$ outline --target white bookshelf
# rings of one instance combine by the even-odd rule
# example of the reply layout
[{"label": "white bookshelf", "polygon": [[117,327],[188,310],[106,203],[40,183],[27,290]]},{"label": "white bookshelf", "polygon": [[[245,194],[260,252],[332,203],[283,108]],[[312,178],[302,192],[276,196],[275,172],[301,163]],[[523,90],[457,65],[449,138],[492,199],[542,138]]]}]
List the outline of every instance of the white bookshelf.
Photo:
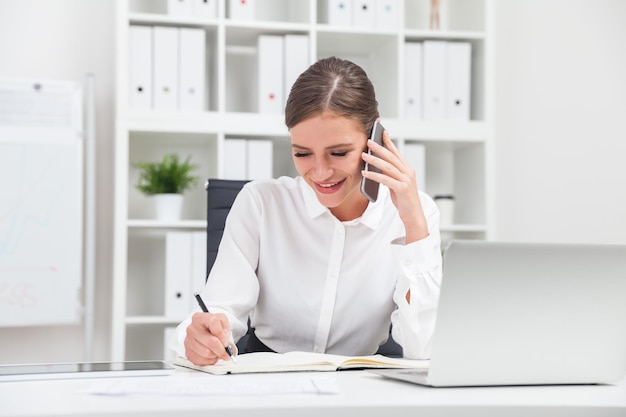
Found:
[{"label": "white bookshelf", "polygon": [[[201,178],[221,177],[224,171],[222,154],[225,140],[232,137],[272,140],[274,149],[274,176],[297,174],[292,163],[288,136],[282,115],[266,115],[256,113],[256,40],[260,34],[305,34],[310,38],[309,62],[332,55],[351,59],[364,67],[375,86],[383,123],[400,149],[407,143],[424,144],[426,152],[426,192],[432,194],[453,192],[456,199],[456,223],[442,228],[442,237],[489,239],[493,228],[493,66],[492,48],[493,0],[445,0],[447,24],[446,30],[429,30],[427,16],[430,0],[398,0],[400,23],[393,29],[368,29],[327,25],[322,14],[323,0],[257,0],[257,19],[253,21],[229,20],[226,1],[219,1],[216,18],[176,17],[167,15],[167,0],[117,0],[116,101],[114,251],[111,360],[161,359],[164,328],[176,325],[184,317],[166,318],[163,314],[165,233],[170,230],[203,231],[206,225],[206,197],[202,182],[193,190],[186,193],[182,221],[160,222],[151,218],[148,200],[135,189],[137,174],[132,167],[132,162],[157,159],[170,152],[176,152],[200,165],[198,173]],[[193,112],[138,110],[130,107],[128,97],[128,34],[130,25],[201,28],[206,34],[207,101],[203,111]],[[420,42],[425,40],[467,41],[472,44],[471,116],[469,122],[407,120],[403,114],[404,42]]]}]

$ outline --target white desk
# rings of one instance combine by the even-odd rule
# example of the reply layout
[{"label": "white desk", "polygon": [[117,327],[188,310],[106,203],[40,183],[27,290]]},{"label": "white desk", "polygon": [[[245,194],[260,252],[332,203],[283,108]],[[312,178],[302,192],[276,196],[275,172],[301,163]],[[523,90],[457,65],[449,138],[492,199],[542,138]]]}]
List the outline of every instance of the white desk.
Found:
[{"label": "white desk", "polygon": [[[363,371],[348,371],[323,374],[336,379],[340,393],[329,395],[302,394],[292,395],[180,397],[99,396],[85,393],[86,389],[102,379],[8,382],[0,383],[0,417],[15,416],[75,416],[88,417],[111,416],[183,416],[187,417],[202,416],[228,417],[235,416],[290,417],[331,416],[417,416],[421,417],[464,416],[500,417],[505,416],[552,416],[567,417],[590,416],[626,416],[626,380],[617,385],[463,388],[430,388],[389,380]],[[154,378],[228,378],[244,376],[215,376],[178,368],[174,375]],[[262,375],[247,375],[253,379]]]}]

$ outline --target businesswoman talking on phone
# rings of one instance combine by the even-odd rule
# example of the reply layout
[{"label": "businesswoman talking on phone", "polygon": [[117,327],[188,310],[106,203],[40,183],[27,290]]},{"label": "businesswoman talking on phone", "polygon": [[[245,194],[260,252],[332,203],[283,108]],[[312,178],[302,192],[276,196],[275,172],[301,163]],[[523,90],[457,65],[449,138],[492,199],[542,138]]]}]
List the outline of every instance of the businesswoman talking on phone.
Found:
[{"label": "businesswoman talking on phone", "polygon": [[[290,133],[293,159],[299,177],[252,181],[241,190],[230,211],[216,260],[201,295],[210,313],[196,312],[178,326],[176,352],[197,364],[204,365],[230,359],[224,347],[246,334],[248,317],[255,330],[245,351],[272,350],[277,352],[306,351],[350,355],[371,355],[387,340],[391,322],[393,339],[402,346],[406,358],[429,358],[442,274],[438,209],[432,199],[418,189],[414,171],[402,157],[386,132],[383,136],[384,148],[367,140],[379,113],[373,85],[363,70],[352,62],[333,57],[318,61],[301,74],[292,87],[285,109],[285,121]],[[377,200],[371,203],[361,192],[362,176],[381,184]],[[379,168],[381,173],[363,172],[365,162]],[[368,146],[376,156],[368,155]]]}]

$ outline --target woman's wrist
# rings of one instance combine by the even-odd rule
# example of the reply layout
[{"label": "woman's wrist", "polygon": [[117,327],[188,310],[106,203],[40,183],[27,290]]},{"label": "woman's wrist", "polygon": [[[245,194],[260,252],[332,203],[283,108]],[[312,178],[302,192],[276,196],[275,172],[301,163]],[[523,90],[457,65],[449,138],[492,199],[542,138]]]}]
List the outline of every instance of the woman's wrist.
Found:
[{"label": "woman's wrist", "polygon": [[405,223],[405,228],[406,238],[405,243],[408,244],[421,240],[429,236],[428,227],[426,221],[418,222],[409,224]]}]

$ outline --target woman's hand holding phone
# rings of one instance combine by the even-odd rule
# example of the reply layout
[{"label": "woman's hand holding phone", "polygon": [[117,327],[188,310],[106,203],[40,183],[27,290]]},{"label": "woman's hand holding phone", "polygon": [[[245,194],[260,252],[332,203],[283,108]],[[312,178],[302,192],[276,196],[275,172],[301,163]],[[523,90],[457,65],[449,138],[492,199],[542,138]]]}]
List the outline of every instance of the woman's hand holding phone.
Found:
[{"label": "woman's hand holding phone", "polygon": [[[429,233],[418,192],[415,170],[405,160],[389,136],[388,132],[383,129],[382,134],[382,145],[373,140],[367,140],[368,152],[364,152],[362,157],[367,167],[375,167],[379,172],[369,168],[362,171],[363,178],[362,189],[365,182],[372,181],[385,185],[389,188],[392,201],[396,207],[405,226],[407,244],[427,237]],[[380,124],[377,119],[375,126]]]}]

